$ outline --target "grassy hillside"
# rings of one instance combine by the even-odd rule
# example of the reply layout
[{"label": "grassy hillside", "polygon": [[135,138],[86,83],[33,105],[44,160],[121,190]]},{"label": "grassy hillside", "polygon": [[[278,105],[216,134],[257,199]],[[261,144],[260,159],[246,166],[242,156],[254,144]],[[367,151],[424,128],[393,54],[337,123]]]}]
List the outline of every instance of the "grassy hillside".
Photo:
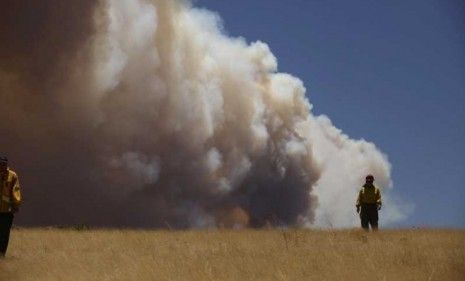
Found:
[{"label": "grassy hillside", "polygon": [[358,231],[318,231],[290,230],[196,231],[174,232],[163,231],[101,230],[20,229],[13,231],[8,256],[0,262],[0,280],[195,280],[381,280],[465,280],[465,231],[420,230],[408,231],[382,231],[378,233],[365,233]]}]

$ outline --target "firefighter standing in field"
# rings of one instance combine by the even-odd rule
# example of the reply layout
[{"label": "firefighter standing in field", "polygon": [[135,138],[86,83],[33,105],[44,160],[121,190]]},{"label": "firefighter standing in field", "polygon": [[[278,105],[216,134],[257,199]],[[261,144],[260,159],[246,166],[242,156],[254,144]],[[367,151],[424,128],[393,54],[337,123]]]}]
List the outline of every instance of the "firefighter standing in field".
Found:
[{"label": "firefighter standing in field", "polygon": [[1,190],[0,207],[0,258],[4,257],[6,253],[9,241],[10,231],[15,213],[18,211],[21,200],[20,186],[17,174],[8,167],[8,158],[0,156],[0,186]]},{"label": "firefighter standing in field", "polygon": [[366,183],[364,184],[359,192],[356,204],[357,213],[359,213],[361,221],[361,225],[363,229],[368,230],[370,224],[372,229],[372,230],[376,231],[378,228],[378,212],[381,208],[382,205],[380,189],[373,184],[375,178],[371,175],[366,176],[366,177]]}]

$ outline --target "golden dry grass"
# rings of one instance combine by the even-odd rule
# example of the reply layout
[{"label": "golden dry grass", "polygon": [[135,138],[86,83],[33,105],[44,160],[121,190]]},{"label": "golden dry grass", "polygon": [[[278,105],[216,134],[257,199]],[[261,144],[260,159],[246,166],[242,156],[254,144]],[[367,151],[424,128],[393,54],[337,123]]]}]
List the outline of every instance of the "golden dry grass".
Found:
[{"label": "golden dry grass", "polygon": [[465,280],[465,231],[427,230],[381,231],[377,233],[366,233],[359,231],[255,230],[181,231],[91,230],[81,231],[57,229],[21,229],[13,231],[8,256],[0,262],[0,280],[195,280],[385,280]]}]

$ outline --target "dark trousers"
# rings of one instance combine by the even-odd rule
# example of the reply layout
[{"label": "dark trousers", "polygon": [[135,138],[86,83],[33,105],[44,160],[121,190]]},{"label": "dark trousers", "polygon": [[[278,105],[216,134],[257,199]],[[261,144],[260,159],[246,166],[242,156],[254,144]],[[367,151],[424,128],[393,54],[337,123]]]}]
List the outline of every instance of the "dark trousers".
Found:
[{"label": "dark trousers", "polygon": [[13,213],[0,213],[0,257],[5,256],[7,249],[9,241],[10,232],[14,216]]},{"label": "dark trousers", "polygon": [[378,208],[377,204],[362,204],[361,207],[360,217],[361,221],[361,225],[365,230],[369,230],[369,225],[371,225],[372,230],[377,230],[378,228]]}]

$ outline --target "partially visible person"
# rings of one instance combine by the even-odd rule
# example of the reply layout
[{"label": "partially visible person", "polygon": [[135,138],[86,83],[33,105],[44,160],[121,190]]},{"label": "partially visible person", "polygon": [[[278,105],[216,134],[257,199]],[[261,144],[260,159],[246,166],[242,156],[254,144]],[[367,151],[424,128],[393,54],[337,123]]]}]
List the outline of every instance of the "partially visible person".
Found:
[{"label": "partially visible person", "polygon": [[374,177],[371,175],[366,175],[366,183],[364,184],[359,192],[358,197],[356,203],[356,209],[360,216],[362,228],[368,231],[370,225],[372,230],[378,230],[378,212],[381,208],[382,204],[381,195],[379,188],[374,185]]},{"label": "partially visible person", "polygon": [[11,227],[13,222],[14,215],[19,209],[21,201],[21,195],[19,182],[17,174],[8,167],[8,160],[6,157],[0,156],[0,183],[1,189],[0,196],[1,194],[0,203],[0,258],[4,257],[6,253],[8,246],[10,234]]}]

